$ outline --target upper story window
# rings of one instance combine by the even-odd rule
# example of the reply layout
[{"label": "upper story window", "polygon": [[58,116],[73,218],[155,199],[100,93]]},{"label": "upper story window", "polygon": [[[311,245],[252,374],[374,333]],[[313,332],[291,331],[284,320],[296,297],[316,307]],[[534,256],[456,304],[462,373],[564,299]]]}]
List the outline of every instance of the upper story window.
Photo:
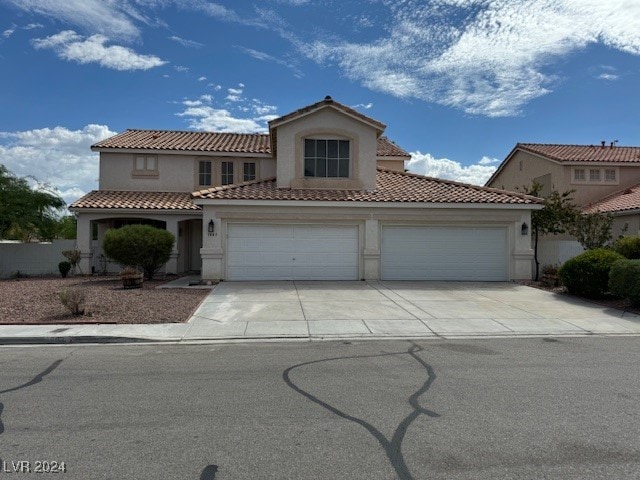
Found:
[{"label": "upper story window", "polygon": [[229,161],[222,161],[221,164],[221,185],[230,185],[234,183],[234,175],[233,162]]},{"label": "upper story window", "polygon": [[250,181],[255,180],[256,176],[256,163],[254,162],[245,162],[243,165],[243,181]]},{"label": "upper story window", "polygon": [[304,139],[304,176],[326,178],[330,177],[349,178],[350,145],[348,140],[320,139]]},{"label": "upper story window", "polygon": [[614,184],[618,184],[619,182],[618,168],[594,168],[572,167],[571,183],[575,184],[590,185]]},{"label": "upper story window", "polygon": [[158,176],[158,165],[157,156],[153,155],[136,155],[134,158],[134,168],[132,172],[134,176]]},{"label": "upper story window", "polygon": [[212,161],[199,161],[198,184],[204,186],[208,186],[212,184]]}]

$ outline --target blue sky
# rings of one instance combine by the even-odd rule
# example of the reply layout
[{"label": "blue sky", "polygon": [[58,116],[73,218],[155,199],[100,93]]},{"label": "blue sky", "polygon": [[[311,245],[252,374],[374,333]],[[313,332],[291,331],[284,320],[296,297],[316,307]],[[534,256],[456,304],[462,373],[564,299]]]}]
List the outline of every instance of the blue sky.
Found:
[{"label": "blue sky", "polygon": [[55,186],[68,202],[97,187],[98,157],[88,149],[92,143],[127,128],[234,131],[241,132],[266,131],[266,121],[329,96],[389,125],[385,134],[413,155],[408,169],[418,173],[482,184],[517,142],[596,144],[619,139],[619,145],[640,145],[640,0],[265,0],[259,1],[153,0],[0,0],[0,162],[19,176],[32,175]]}]

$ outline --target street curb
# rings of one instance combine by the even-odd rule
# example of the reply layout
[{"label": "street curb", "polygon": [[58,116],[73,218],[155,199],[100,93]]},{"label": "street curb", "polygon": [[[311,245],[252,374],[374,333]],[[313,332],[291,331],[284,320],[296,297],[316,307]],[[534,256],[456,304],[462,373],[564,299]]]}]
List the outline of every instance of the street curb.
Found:
[{"label": "street curb", "polygon": [[175,341],[175,339],[168,340],[148,339],[132,337],[106,336],[76,336],[72,337],[66,336],[44,336],[42,337],[8,337],[0,338],[0,345],[35,345],[58,344],[73,344],[96,343],[145,343],[152,342],[156,343],[164,341]]}]

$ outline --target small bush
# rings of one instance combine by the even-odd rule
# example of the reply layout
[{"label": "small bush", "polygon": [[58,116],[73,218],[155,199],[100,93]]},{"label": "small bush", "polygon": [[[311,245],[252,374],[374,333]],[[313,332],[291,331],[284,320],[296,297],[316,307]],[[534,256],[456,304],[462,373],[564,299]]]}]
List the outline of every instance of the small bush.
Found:
[{"label": "small bush", "polygon": [[609,271],[614,262],[625,258],[622,255],[610,249],[593,249],[585,252],[569,260],[562,265],[558,272],[561,283],[565,286],[570,293],[593,298],[601,297],[608,291]]},{"label": "small bush", "polygon": [[63,305],[74,315],[80,315],[84,314],[85,308],[84,309],[86,297],[84,292],[78,289],[66,289],[60,292],[60,300]]},{"label": "small bush", "polygon": [[615,242],[612,246],[614,250],[622,255],[628,259],[640,259],[640,236],[630,236],[622,237]]},{"label": "small bush", "polygon": [[71,263],[67,261],[63,261],[58,264],[58,268],[60,273],[63,278],[66,278],[68,273],[71,269]]},{"label": "small bush", "polygon": [[627,259],[616,261],[611,268],[609,274],[609,288],[612,294],[628,299],[635,304],[640,303],[640,260],[632,260]]},{"label": "small bush", "polygon": [[[77,267],[79,270],[79,264],[81,260],[81,251],[77,249],[72,250],[68,250],[62,251],[62,255],[67,258],[73,270],[73,273],[75,273]],[[81,271],[80,269],[80,273],[84,273]]]},{"label": "small bush", "polygon": [[147,225],[128,225],[121,228],[108,230],[105,234],[103,245],[105,254],[123,266],[134,266],[142,269],[146,278],[151,280],[156,272],[169,260],[175,238],[170,232]]}]

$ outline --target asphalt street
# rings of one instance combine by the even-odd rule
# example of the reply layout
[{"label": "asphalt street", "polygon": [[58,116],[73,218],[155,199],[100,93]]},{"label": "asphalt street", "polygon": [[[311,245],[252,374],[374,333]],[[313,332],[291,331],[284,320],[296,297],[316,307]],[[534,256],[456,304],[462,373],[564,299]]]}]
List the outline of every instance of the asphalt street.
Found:
[{"label": "asphalt street", "polygon": [[193,345],[0,347],[0,479],[45,478],[83,479],[541,479],[634,479],[640,477],[640,337],[572,338],[270,343]]}]

